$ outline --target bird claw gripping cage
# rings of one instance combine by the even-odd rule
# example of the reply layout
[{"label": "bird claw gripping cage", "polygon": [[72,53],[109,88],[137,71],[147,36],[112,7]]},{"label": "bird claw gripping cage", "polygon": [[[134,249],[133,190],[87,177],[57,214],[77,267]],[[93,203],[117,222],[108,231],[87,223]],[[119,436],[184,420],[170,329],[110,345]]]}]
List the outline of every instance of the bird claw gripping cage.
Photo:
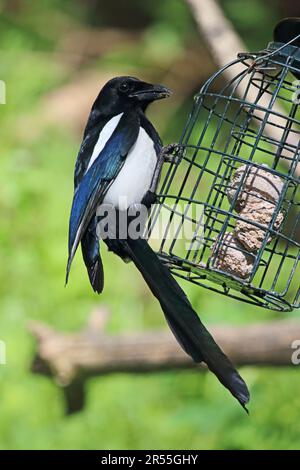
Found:
[{"label": "bird claw gripping cage", "polygon": [[292,45],[272,42],[265,50],[255,53],[243,53],[235,60],[214,74],[204,85],[194,99],[194,105],[180,140],[173,153],[177,157],[166,170],[158,195],[159,203],[153,209],[150,219],[150,231],[154,230],[160,218],[164,221],[161,245],[157,251],[160,258],[174,274],[209,289],[253,304],[280,311],[289,311],[300,305],[300,268],[299,264],[300,246],[300,190],[299,181],[300,171],[299,142],[300,132],[299,99],[296,79],[300,77],[300,48]]}]

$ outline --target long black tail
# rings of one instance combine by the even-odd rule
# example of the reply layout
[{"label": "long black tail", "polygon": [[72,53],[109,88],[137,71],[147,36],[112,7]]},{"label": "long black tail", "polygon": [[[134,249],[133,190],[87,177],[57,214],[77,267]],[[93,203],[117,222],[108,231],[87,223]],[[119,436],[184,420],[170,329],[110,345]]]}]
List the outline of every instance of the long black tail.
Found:
[{"label": "long black tail", "polygon": [[210,370],[215,374],[221,383],[225,386],[247,411],[246,406],[250,397],[247,386],[230,361],[220,348],[216,343],[211,335],[202,323],[191,305],[184,292],[175,280],[167,268],[161,262],[148,244],[146,240],[142,239],[133,240],[128,238],[125,243],[130,257],[142,275],[154,295],[159,301],[168,323],[173,333],[184,350],[192,357],[195,362],[205,362]]}]

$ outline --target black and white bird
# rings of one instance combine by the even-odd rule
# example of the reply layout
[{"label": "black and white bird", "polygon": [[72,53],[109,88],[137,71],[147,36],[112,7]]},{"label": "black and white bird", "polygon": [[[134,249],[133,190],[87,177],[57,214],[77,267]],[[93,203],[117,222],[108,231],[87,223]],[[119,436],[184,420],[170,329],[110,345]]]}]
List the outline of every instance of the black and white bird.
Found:
[{"label": "black and white bird", "polygon": [[[109,205],[119,212],[128,212],[133,205],[145,205],[148,209],[155,200],[155,192],[164,155],[160,138],[154,127],[144,114],[148,105],[156,100],[167,97],[172,93],[163,86],[150,84],[136,78],[123,76],[115,78],[106,83],[93,104],[75,166],[75,189],[69,224],[69,254],[67,268],[67,281],[72,261],[79,244],[81,244],[83,257],[92,287],[96,292],[101,293],[104,285],[104,274],[99,248],[99,241],[97,233],[97,214],[103,205]],[[153,294],[158,299],[168,324],[183,349],[197,362],[205,362],[209,368],[237,399],[244,408],[249,400],[249,393],[246,384],[204,326],[195,312],[185,294],[166,267],[160,261],[143,236],[132,238],[128,235],[121,238],[117,229],[117,237],[106,237],[104,241],[109,249],[126,261],[131,260],[140,272]]]}]

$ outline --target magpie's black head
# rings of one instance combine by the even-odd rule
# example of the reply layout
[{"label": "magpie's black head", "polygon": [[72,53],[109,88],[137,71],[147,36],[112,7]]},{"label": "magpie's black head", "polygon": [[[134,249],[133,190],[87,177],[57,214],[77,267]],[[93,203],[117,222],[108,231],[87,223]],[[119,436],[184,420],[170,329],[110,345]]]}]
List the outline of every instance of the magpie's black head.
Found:
[{"label": "magpie's black head", "polygon": [[133,77],[127,76],[123,76],[114,78],[107,82],[99,94],[92,108],[99,110],[102,114],[111,115],[123,112],[134,107],[140,107],[143,111],[153,101],[165,98],[171,95],[171,91],[163,86],[150,84]]}]

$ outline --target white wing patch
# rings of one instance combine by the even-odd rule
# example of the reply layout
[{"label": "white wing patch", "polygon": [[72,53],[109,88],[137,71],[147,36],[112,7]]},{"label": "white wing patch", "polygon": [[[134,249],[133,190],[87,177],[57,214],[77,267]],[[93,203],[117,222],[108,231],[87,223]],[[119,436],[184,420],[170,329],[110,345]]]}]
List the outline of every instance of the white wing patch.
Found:
[{"label": "white wing patch", "polygon": [[98,139],[93,150],[93,152],[86,171],[88,171],[88,170],[99,155],[100,153],[111,136],[116,128],[123,114],[124,113],[120,113],[109,120],[105,125],[100,132]]}]

